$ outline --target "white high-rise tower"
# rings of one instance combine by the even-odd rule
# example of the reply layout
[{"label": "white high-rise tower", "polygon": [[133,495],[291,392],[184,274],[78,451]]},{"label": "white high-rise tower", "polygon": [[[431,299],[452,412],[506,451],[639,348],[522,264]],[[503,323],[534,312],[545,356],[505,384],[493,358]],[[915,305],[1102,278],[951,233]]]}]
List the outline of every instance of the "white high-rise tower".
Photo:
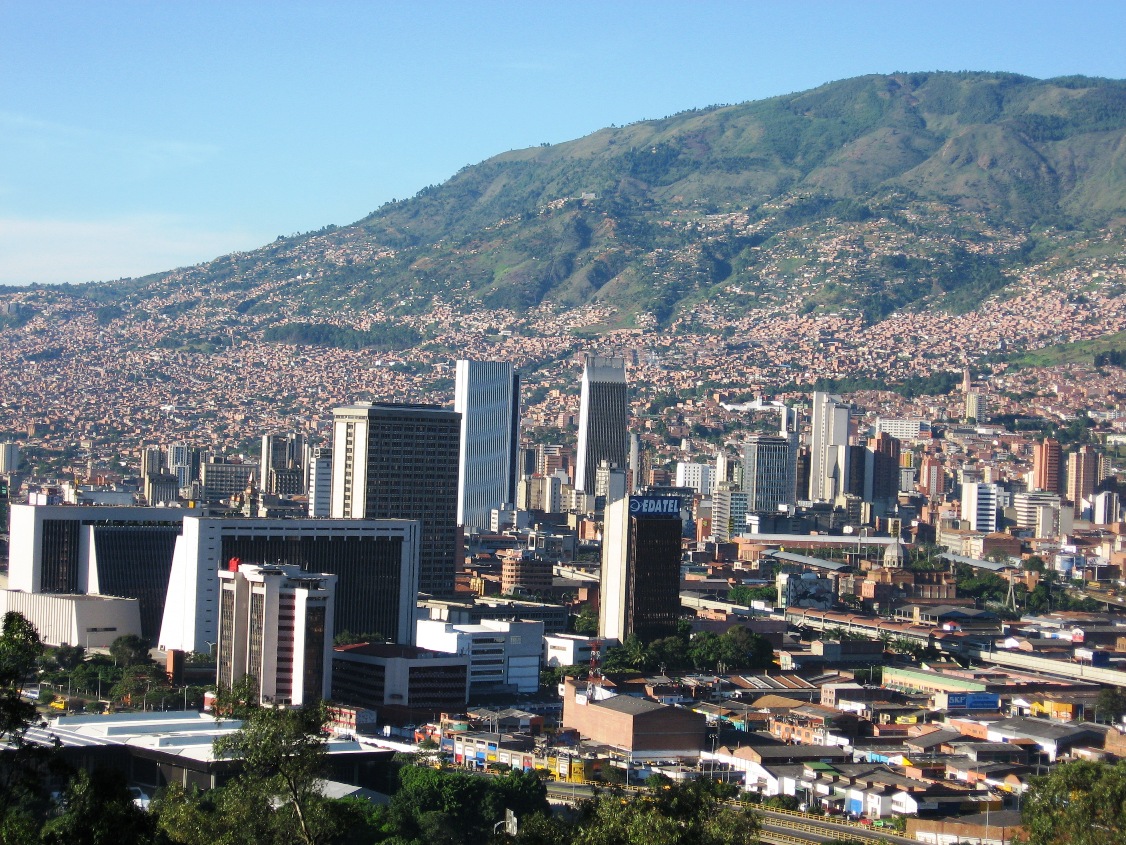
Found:
[{"label": "white high-rise tower", "polygon": [[607,461],[615,468],[625,470],[629,454],[628,414],[625,363],[624,359],[587,356],[582,379],[575,488],[585,492],[593,492],[596,471],[602,461]]},{"label": "white high-rise tower", "polygon": [[809,500],[816,502],[831,502],[847,489],[848,469],[849,406],[843,403],[840,397],[821,392],[814,392],[812,399],[812,424],[810,457],[811,463],[809,487]]},{"label": "white high-rise tower", "polygon": [[515,502],[517,474],[516,454],[519,444],[519,376],[510,363],[458,360],[456,364],[454,410],[462,415],[458,474],[458,523],[468,530],[475,528],[489,530],[491,510]]}]

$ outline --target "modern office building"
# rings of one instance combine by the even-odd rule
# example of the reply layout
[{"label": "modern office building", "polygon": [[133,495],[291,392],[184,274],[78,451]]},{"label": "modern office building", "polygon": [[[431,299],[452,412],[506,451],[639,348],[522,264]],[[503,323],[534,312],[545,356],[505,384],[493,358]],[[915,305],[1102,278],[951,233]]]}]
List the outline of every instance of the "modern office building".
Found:
[{"label": "modern office building", "polygon": [[376,710],[382,723],[437,721],[443,712],[462,712],[468,702],[470,658],[468,654],[453,654],[410,646],[381,643],[359,643],[335,647],[333,657],[333,701]]},{"label": "modern office building", "polygon": [[141,635],[151,642],[156,639],[164,612],[174,549],[183,530],[184,520],[200,514],[196,509],[168,507],[127,507],[12,504],[10,518],[9,588],[29,593],[91,594],[138,599]]},{"label": "modern office building", "polygon": [[1092,507],[1091,522],[1097,525],[1109,525],[1118,523],[1121,510],[1118,493],[1111,491],[1104,491],[1094,495],[1092,499]]},{"label": "modern office building", "polygon": [[218,573],[220,605],[217,658],[217,680],[220,688],[228,688],[248,675],[254,678],[261,704],[300,706],[332,697],[333,614],[336,577],[326,573],[309,573],[296,566],[246,564],[231,560],[228,568]]},{"label": "modern office building", "polygon": [[259,488],[263,493],[281,495],[298,495],[304,492],[304,464],[306,452],[306,441],[302,434],[295,432],[262,435]]},{"label": "modern office building", "polygon": [[1052,438],[1047,438],[1033,447],[1033,469],[1031,490],[1058,494],[1062,494],[1064,489],[1062,483],[1062,451],[1060,442]]},{"label": "modern office building", "polygon": [[204,499],[213,502],[229,498],[244,492],[252,478],[257,483],[260,470],[258,463],[232,463],[211,460],[201,464],[201,481]]},{"label": "modern office building", "polygon": [[929,439],[931,435],[931,425],[929,421],[916,418],[877,418],[874,428],[874,435],[886,434],[902,441],[912,441],[922,439]]},{"label": "modern office building", "polygon": [[747,532],[748,494],[740,490],[737,485],[729,482],[722,482],[717,487],[712,498],[712,536],[718,542],[728,542],[734,537]]},{"label": "modern office building", "polygon": [[604,460],[619,469],[626,469],[629,456],[628,411],[625,359],[587,356],[581,383],[580,410],[575,488],[584,492],[593,492],[596,470]]},{"label": "modern office building", "polygon": [[714,485],[714,467],[709,464],[678,462],[676,470],[675,487],[691,487],[698,493],[707,495],[712,492]]},{"label": "modern office building", "polygon": [[0,475],[4,475],[15,473],[19,466],[21,458],[19,446],[16,443],[6,442],[0,444]]},{"label": "modern office building", "polygon": [[455,655],[469,655],[469,695],[499,693],[533,693],[539,688],[539,670],[542,657],[543,623],[536,621],[507,621],[485,620],[478,624],[459,625],[439,620],[419,620],[417,624],[417,643],[418,647]]},{"label": "modern office building", "polygon": [[985,423],[988,411],[988,404],[985,396],[981,393],[977,391],[971,390],[965,394],[965,417],[967,421],[972,420],[978,423]]},{"label": "modern office building", "polygon": [[849,423],[850,408],[839,397],[822,392],[814,392],[812,399],[812,422],[810,456],[809,500],[815,502],[832,502],[840,495],[846,492],[849,475],[848,459]]},{"label": "modern office building", "polygon": [[612,477],[607,503],[603,533],[599,632],[602,637],[624,641],[631,633],[646,641],[674,634],[681,607],[679,595],[682,527],[680,498],[654,495],[627,495],[625,473],[615,472]]},{"label": "modern office building", "polygon": [[894,503],[897,499],[900,483],[901,443],[897,437],[882,432],[869,440],[865,452],[865,463],[863,499],[869,502]]},{"label": "modern office building", "polygon": [[492,510],[515,501],[517,477],[517,450],[519,446],[519,377],[510,363],[463,360],[456,361],[454,410],[461,415],[460,446],[458,465],[458,523],[467,530],[488,530]]},{"label": "modern office building", "polygon": [[796,503],[795,473],[796,469],[796,435],[752,435],[746,442],[743,455],[742,489],[746,496],[746,511],[757,513],[777,513],[781,506]]},{"label": "modern office building", "polygon": [[160,630],[159,645],[163,648],[208,653],[218,630],[218,574],[228,568],[231,560],[273,566],[296,566],[307,572],[332,574],[336,577],[335,629],[330,632],[330,638],[343,631],[387,637],[404,644],[412,643],[415,600],[418,588],[419,523],[411,520],[263,519],[189,517],[184,520],[183,535],[177,540],[169,584],[169,597]]},{"label": "modern office building", "polygon": [[417,520],[421,525],[418,590],[436,597],[452,597],[461,544],[457,520],[460,415],[453,411],[429,405],[363,403],[334,409],[334,429],[331,513],[332,518]]},{"label": "modern office building", "polygon": [[998,525],[997,515],[1001,490],[998,485],[981,482],[967,482],[962,485],[961,506],[962,518],[969,520],[971,530],[986,533],[993,533],[997,531]]},{"label": "modern office building", "polygon": [[331,510],[331,496],[332,450],[328,447],[315,447],[310,452],[307,462],[308,477],[307,488],[309,500],[308,505],[308,516],[315,518],[326,518],[330,516]]},{"label": "modern office building", "polygon": [[201,453],[199,449],[185,442],[175,442],[168,447],[167,464],[169,473],[176,476],[180,488],[188,486],[191,482],[200,478],[201,466]]}]

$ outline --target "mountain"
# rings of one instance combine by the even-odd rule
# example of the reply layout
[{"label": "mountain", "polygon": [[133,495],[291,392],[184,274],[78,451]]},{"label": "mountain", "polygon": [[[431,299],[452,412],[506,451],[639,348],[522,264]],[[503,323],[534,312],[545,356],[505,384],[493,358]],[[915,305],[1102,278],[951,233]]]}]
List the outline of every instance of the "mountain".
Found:
[{"label": "mountain", "polygon": [[354,224],[279,240],[258,250],[143,279],[89,288],[88,295],[122,308],[143,307],[145,292],[178,286],[207,290],[208,297],[267,327],[297,307],[311,314],[378,308],[389,314],[424,312],[438,296],[441,301],[520,309],[546,302],[569,308],[597,305],[605,309],[604,327],[665,323],[701,302],[723,309],[773,308],[811,313],[861,313],[870,324],[897,310],[934,307],[963,312],[1006,290],[1018,269],[1034,261],[1076,262],[1097,232],[1116,233],[1126,219],[1126,82],[1078,77],[1041,80],[1003,73],[920,73],[864,76],[762,101],[705,108],[597,132],[578,140],[500,154],[406,200],[391,202]]}]

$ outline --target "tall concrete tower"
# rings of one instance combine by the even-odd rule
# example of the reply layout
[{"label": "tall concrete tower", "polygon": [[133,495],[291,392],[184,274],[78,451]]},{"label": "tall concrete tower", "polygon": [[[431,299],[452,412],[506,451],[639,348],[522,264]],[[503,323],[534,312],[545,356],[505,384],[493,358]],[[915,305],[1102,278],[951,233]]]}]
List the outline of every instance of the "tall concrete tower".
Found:
[{"label": "tall concrete tower", "polygon": [[456,362],[454,410],[461,415],[460,446],[458,469],[458,522],[468,530],[489,528],[491,509],[515,502],[517,475],[517,451],[519,444],[519,377],[510,363],[463,360]]},{"label": "tall concrete tower", "polygon": [[816,502],[830,502],[846,490],[849,474],[849,406],[843,403],[840,397],[821,392],[814,392],[812,399],[812,419],[809,491],[809,500]]},{"label": "tall concrete tower", "polygon": [[575,488],[585,492],[593,492],[596,471],[602,461],[608,461],[618,469],[625,469],[629,455],[628,416],[625,363],[624,359],[587,356],[582,379]]}]

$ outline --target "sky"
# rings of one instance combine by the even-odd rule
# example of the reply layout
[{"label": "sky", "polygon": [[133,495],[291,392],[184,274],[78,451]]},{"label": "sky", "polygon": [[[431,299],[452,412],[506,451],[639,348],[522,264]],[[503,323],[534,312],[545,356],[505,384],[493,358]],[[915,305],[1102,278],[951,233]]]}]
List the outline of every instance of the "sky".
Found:
[{"label": "sky", "polygon": [[579,2],[471,2],[163,0],[159,2],[0,0],[0,284],[79,282],[143,275],[261,246],[279,236],[354,222],[390,199],[407,197],[471,164],[507,150],[570,140],[603,127],[660,117],[690,108],[760,99],[871,72],[996,69],[1043,78],[1069,74],[1126,78],[1126,2],[948,1],[739,2]]}]

